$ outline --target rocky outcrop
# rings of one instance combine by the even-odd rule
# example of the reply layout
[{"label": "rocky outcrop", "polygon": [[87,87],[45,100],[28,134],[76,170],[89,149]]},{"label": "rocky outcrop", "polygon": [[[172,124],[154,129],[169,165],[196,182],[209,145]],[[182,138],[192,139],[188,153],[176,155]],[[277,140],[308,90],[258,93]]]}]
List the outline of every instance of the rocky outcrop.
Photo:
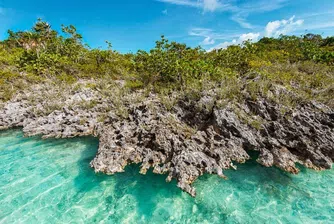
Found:
[{"label": "rocky outcrop", "polygon": [[[21,125],[26,135],[42,135],[46,138],[50,137],[63,138],[87,135],[96,135],[100,140],[98,152],[91,165],[96,171],[111,174],[118,172],[123,172],[126,165],[132,163],[141,163],[140,173],[144,174],[151,168],[157,174],[167,174],[167,181],[176,179],[180,188],[194,197],[196,193],[192,184],[197,178],[205,173],[213,173],[225,178],[224,170],[232,168],[236,169],[236,163],[242,163],[249,159],[249,151],[259,151],[258,162],[267,167],[274,166],[291,173],[298,173],[296,162],[310,168],[319,170],[331,168],[334,158],[334,110],[316,102],[300,105],[294,109],[288,109],[268,99],[259,98],[255,101],[246,97],[243,102],[235,103],[226,103],[224,107],[219,104],[211,93],[203,97],[199,101],[181,100],[169,111],[156,96],[151,95],[141,102],[127,105],[127,116],[120,116],[116,111],[115,105],[89,90],[72,94],[64,99],[63,107],[48,114],[38,115],[31,104],[20,97],[6,103],[0,111],[0,128],[4,129]],[[85,109],[75,106],[77,101],[84,98],[86,102],[93,99],[97,105]],[[198,105],[213,105],[208,107],[198,107]],[[42,110],[43,105],[37,104]]]}]

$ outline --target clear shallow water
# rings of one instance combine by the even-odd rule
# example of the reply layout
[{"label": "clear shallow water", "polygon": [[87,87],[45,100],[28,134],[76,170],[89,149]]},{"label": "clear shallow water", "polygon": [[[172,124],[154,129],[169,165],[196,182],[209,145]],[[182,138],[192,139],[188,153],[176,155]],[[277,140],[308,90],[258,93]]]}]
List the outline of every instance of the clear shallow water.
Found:
[{"label": "clear shallow water", "polygon": [[195,199],[180,191],[176,186],[175,182],[165,183],[166,176],[152,174],[140,175],[138,166],[129,166],[125,173],[108,176],[100,174],[96,175],[89,165],[97,150],[98,142],[95,138],[80,138],[68,140],[42,140],[38,138],[23,138],[21,131],[17,130],[0,132],[0,223],[192,223],[334,223],[334,170],[319,172],[303,169],[300,175],[295,176],[287,174],[275,168],[264,168],[252,161],[239,166],[238,171],[225,171],[230,180],[223,180],[214,175],[207,175],[200,178],[195,184],[198,194]]}]

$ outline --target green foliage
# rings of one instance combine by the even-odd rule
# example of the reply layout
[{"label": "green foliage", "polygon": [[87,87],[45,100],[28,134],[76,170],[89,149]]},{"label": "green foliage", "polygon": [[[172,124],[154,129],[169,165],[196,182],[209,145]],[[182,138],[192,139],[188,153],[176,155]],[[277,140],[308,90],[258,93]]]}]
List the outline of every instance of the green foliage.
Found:
[{"label": "green foliage", "polygon": [[211,76],[215,76],[217,72],[210,58],[206,56],[205,51],[199,47],[193,48],[188,47],[184,44],[180,44],[172,41],[171,43],[162,36],[161,40],[156,42],[156,47],[149,52],[142,51],[138,51],[134,58],[134,65],[136,73],[141,75],[137,79],[145,86],[150,84],[159,86],[167,84],[178,89],[182,89],[195,79],[201,81],[204,77]]},{"label": "green foliage", "polygon": [[250,46],[243,48],[242,46],[236,45],[234,46],[230,46],[225,49],[221,49],[211,52],[211,57],[213,58],[213,62],[215,66],[223,67],[224,68],[228,68],[241,74],[245,74],[250,69],[249,65],[247,61],[249,59],[248,56],[248,49]]},{"label": "green foliage", "polygon": [[[192,48],[184,44],[169,41],[163,36],[149,52],[139,50],[136,54],[122,54],[113,50],[110,42],[106,41],[107,49],[92,49],[83,43],[83,37],[73,25],[61,26],[61,33],[56,32],[48,23],[39,19],[30,31],[8,31],[8,38],[0,43],[0,100],[8,100],[18,91],[34,83],[41,82],[45,79],[52,79],[56,83],[63,83],[70,85],[81,79],[108,80],[121,80],[125,81],[124,91],[143,89],[147,92],[154,91],[160,94],[163,103],[167,109],[172,109],[178,99],[173,95],[173,91],[179,91],[180,95],[192,100],[198,100],[204,91],[217,90],[220,104],[225,104],[227,100],[241,100],[246,93],[254,100],[258,97],[272,97],[272,86],[280,85],[304,99],[315,99],[328,103],[333,102],[332,98],[334,78],[334,37],[323,38],[321,35],[309,34],[300,37],[294,36],[281,36],[277,38],[263,38],[256,43],[246,42],[242,44],[208,52],[200,47]],[[113,103],[119,107],[119,115],[126,117],[127,113],[123,104],[120,91]],[[103,87],[103,92],[112,96],[116,93],[108,92],[108,87]],[[289,103],[292,99],[282,99]],[[95,88],[100,88],[94,82]]]}]

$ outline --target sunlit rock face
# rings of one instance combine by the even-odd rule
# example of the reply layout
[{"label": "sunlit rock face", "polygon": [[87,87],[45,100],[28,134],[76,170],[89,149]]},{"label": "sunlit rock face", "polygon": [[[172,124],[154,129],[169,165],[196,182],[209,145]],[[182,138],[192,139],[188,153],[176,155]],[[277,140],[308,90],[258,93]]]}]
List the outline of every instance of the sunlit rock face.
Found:
[{"label": "sunlit rock face", "polygon": [[[99,138],[99,148],[95,158],[90,163],[96,172],[102,172],[108,174],[123,172],[126,166],[133,163],[140,164],[140,173],[144,174],[152,167],[154,173],[167,175],[166,182],[176,179],[178,187],[191,195],[196,197],[196,191],[192,183],[200,176],[206,173],[213,174],[226,178],[225,170],[238,168],[235,163],[243,163],[250,158],[249,153],[253,151],[259,152],[257,162],[267,167],[275,166],[283,170],[294,174],[298,173],[297,163],[316,170],[330,169],[334,158],[334,112],[331,108],[315,102],[301,103],[293,109],[286,107],[271,100],[258,97],[256,101],[246,96],[241,102],[228,102],[223,105],[215,99],[215,91],[203,93],[203,97],[196,100],[180,99],[172,108],[168,109],[158,96],[153,94],[138,96],[134,93],[127,95],[124,99],[129,103],[122,103],[122,108],[110,98],[103,98],[98,92],[86,88],[64,94],[60,97],[50,97],[55,95],[51,87],[48,100],[43,99],[42,90],[36,90],[33,97],[31,92],[25,95],[23,94],[6,103],[0,109],[0,129],[22,126],[26,136],[40,135],[44,138],[68,138],[92,135]],[[54,104],[52,100],[60,102],[61,108],[50,107]],[[35,98],[36,106],[32,104],[27,98]],[[136,98],[142,100],[132,100]]]},{"label": "sunlit rock face", "polygon": [[[235,162],[243,163],[251,157],[247,153],[254,150],[259,152],[258,162],[267,167],[274,166],[291,173],[299,173],[296,163],[302,164],[307,167],[319,170],[331,168],[334,157],[334,136],[332,111],[324,106],[327,112],[317,110],[314,105],[304,105],[291,112],[289,119],[279,114],[279,105],[263,101],[248,101],[244,104],[227,105],[223,108],[212,107],[211,111],[193,111],[194,105],[180,105],[175,113],[166,111],[158,104],[151,108],[143,104],[130,110],[128,119],[120,121],[112,116],[107,124],[96,130],[100,138],[100,146],[97,155],[91,164],[97,171],[111,174],[123,171],[125,165],[132,163],[141,163],[141,173],[145,173],[151,166],[156,174],[168,174],[167,180],[176,179],[179,187],[193,196],[197,194],[191,184],[204,173],[217,174],[221,177],[226,178],[222,171],[232,168],[236,169]],[[252,110],[263,122],[258,129],[241,120],[236,114],[241,111],[245,114]]]}]

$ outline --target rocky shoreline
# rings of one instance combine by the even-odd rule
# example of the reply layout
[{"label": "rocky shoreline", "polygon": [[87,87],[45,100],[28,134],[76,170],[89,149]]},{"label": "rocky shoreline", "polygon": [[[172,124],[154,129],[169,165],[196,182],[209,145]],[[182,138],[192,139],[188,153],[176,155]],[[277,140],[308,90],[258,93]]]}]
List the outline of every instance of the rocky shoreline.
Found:
[{"label": "rocky shoreline", "polygon": [[[302,103],[292,110],[267,99],[259,97],[255,100],[246,96],[244,102],[227,102],[223,105],[215,100],[214,91],[206,94],[196,101],[187,99],[178,101],[172,108],[166,108],[157,95],[133,93],[126,96],[132,103],[122,103],[123,111],[113,98],[104,97],[100,92],[88,88],[84,88],[73,91],[53,90],[47,87],[37,87],[33,90],[22,92],[0,107],[0,130],[16,127],[22,127],[26,136],[40,135],[44,138],[67,138],[92,135],[99,138],[99,148],[96,156],[91,164],[95,171],[110,174],[124,171],[125,166],[132,163],[141,163],[141,174],[146,174],[148,169],[153,168],[153,173],[168,174],[167,181],[176,179],[178,187],[195,197],[196,192],[192,184],[197,178],[205,173],[216,174],[226,179],[223,172],[227,169],[236,169],[235,163],[242,163],[250,159],[248,151],[259,151],[259,156],[256,161],[267,167],[274,166],[291,173],[298,173],[297,163],[316,170],[330,169],[334,159],[334,110],[327,106],[316,102]],[[56,102],[56,107],[49,106]]]}]

